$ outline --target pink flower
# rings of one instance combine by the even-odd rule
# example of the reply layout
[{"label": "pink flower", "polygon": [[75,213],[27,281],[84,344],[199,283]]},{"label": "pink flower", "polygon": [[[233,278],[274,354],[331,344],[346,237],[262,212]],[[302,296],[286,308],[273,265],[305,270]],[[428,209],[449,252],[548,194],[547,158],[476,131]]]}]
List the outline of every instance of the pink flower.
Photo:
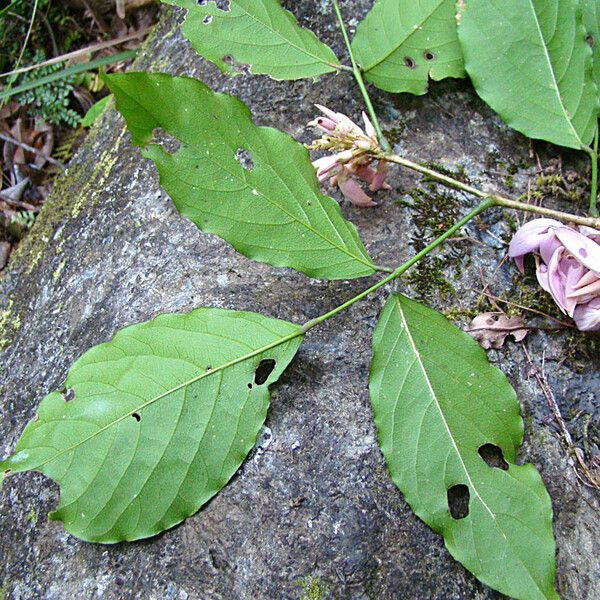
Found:
[{"label": "pink flower", "polygon": [[323,114],[308,124],[322,131],[325,135],[311,144],[310,149],[334,151],[334,154],[320,158],[313,162],[318,178],[321,183],[329,179],[331,185],[339,187],[346,199],[356,206],[365,207],[377,206],[375,202],[363,190],[355,178],[359,179],[369,184],[369,190],[374,192],[391,187],[386,183],[387,171],[387,162],[379,161],[376,169],[372,168],[373,155],[381,152],[375,128],[365,113],[362,114],[365,126],[364,130],[344,114],[335,112],[321,105],[316,105]]},{"label": "pink flower", "polygon": [[600,331],[600,231],[585,227],[577,229],[566,226],[555,220],[542,218],[531,221],[519,229],[510,243],[509,255],[514,258],[520,271],[524,272],[524,255],[536,251],[537,277],[542,288],[551,294],[559,308],[574,319],[578,328],[582,331]]}]

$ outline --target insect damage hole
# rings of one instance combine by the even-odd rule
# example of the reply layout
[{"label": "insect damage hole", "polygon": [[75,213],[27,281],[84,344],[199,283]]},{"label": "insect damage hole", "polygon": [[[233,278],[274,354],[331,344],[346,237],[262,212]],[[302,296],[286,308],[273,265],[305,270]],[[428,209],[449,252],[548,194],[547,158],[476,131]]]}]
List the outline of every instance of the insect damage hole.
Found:
[{"label": "insect damage hole", "polygon": [[267,380],[275,368],[277,362],[273,359],[262,359],[255,371],[254,383],[257,385],[263,385]]},{"label": "insect damage hole", "polygon": [[410,69],[414,69],[418,66],[417,65],[415,61],[412,57],[404,57],[404,65]]},{"label": "insect damage hole", "polygon": [[423,54],[424,58],[428,61],[432,61],[436,59],[436,55],[433,52],[429,51],[425,51]]},{"label": "insect damage hole", "polygon": [[203,20],[203,24],[208,25],[212,22],[213,18],[213,16],[211,15],[206,15]]},{"label": "insect damage hole", "polygon": [[506,471],[510,468],[504,457],[501,448],[493,444],[487,443],[489,444],[482,445],[478,450],[479,454],[489,467],[496,468]]},{"label": "insect damage hole", "polygon": [[141,420],[141,415],[139,413],[135,412],[130,415],[138,422],[142,421]]},{"label": "insect damage hole", "polygon": [[248,171],[252,171],[254,167],[254,162],[250,153],[246,150],[240,147],[235,154],[236,159],[241,166]]},{"label": "insect damage hole", "polygon": [[75,397],[75,390],[71,388],[66,388],[66,387],[61,390],[61,393],[65,402],[69,402],[73,400]]},{"label": "insect damage hole", "polygon": [[171,155],[175,154],[182,146],[181,141],[162,128],[158,127],[153,130],[152,143],[158,145],[167,153]]},{"label": "insect damage hole", "polygon": [[447,490],[447,500],[450,513],[453,519],[458,520],[466,518],[469,513],[469,508],[470,494],[468,486],[461,484],[453,486]]}]

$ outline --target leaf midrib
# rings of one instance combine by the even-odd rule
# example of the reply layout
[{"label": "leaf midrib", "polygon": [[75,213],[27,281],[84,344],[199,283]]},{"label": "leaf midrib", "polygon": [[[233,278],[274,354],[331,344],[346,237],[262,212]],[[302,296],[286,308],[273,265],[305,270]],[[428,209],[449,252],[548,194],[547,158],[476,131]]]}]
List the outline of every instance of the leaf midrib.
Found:
[{"label": "leaf midrib", "polygon": [[[363,70],[367,73],[384,62],[393,54],[399,50],[408,40],[420,30],[409,29],[403,39],[397,43],[397,45],[380,59],[368,66],[363,66]],[[421,25],[427,22],[446,0],[439,0],[438,4],[432,10],[430,14],[426,16],[424,20],[421,21]]]},{"label": "leaf midrib", "polygon": [[528,6],[530,7],[542,47],[552,81],[554,90],[560,107],[572,133],[582,148],[585,146],[573,124],[564,104],[560,92],[559,84],[558,84],[552,63],[544,37],[542,32],[540,23],[534,6],[532,0],[528,0]]},{"label": "leaf midrib", "polygon": [[[444,427],[464,471],[468,481],[474,492],[477,497],[489,513],[493,521],[496,522],[496,516],[490,508],[484,501],[474,483],[467,468],[460,451],[449,426],[442,408],[438,400],[437,395],[432,385],[424,365],[419,351],[413,338],[401,305],[400,300],[396,297],[395,302],[405,331],[415,356],[418,362],[429,391],[442,420]],[[501,532],[505,539],[507,535]]]},{"label": "leaf midrib", "polygon": [[[432,398],[437,408],[449,438],[472,489],[481,503],[489,513],[496,528],[502,536],[508,546],[511,546],[510,541],[498,523],[496,516],[480,495],[471,478],[468,470],[450,429],[441,406],[438,401],[437,396],[434,390],[412,335],[402,308],[399,298],[396,296],[395,301],[403,326],[420,367]],[[537,589],[545,593],[538,583],[533,577],[519,555],[515,552],[515,556],[521,564],[525,572]]]},{"label": "leaf midrib", "polygon": [[[340,64],[333,64],[314,54],[306,49],[299,46],[284,36],[279,32],[250,13],[236,2],[234,0],[230,0],[238,9],[252,19],[252,20],[261,25],[277,37],[278,37],[286,43],[302,53],[313,58],[320,64],[326,65],[338,71]],[[321,43],[326,48],[330,49],[330,48],[317,38],[317,41]],[[220,13],[226,13],[232,11],[225,11],[218,9]],[[303,32],[303,28],[296,22],[299,29]],[[286,65],[291,68],[297,65]],[[258,45],[254,45],[257,47],[262,47]]]},{"label": "leaf midrib", "polygon": [[242,356],[221,365],[183,382],[133,408],[120,417],[112,421],[77,443],[57,453],[50,458],[40,463],[33,468],[38,471],[40,468],[66,454],[75,450],[92,439],[129,417],[132,413],[140,411],[163,398],[191,385],[204,378],[215,374],[261,354],[288,342],[296,338],[304,335],[303,329],[299,327],[296,331],[282,338]]},{"label": "leaf midrib", "polygon": [[[243,182],[244,187],[240,189],[255,190],[263,198],[286,215],[315,235],[331,245],[334,248],[368,267],[374,271],[379,271],[383,269],[375,265],[364,257],[354,254],[346,248],[337,244],[337,243],[314,228],[310,222],[305,222],[289,211],[283,206],[265,194],[256,187],[249,184],[244,177]],[[224,166],[207,156],[201,157],[210,162],[237,180],[242,180],[236,173],[227,170]],[[330,223],[335,227],[325,209],[322,205],[320,194],[314,194],[318,202]],[[285,181],[280,179],[293,197],[294,195]],[[343,220],[345,227],[346,225],[345,220]],[[328,197],[321,196],[326,199]]]}]

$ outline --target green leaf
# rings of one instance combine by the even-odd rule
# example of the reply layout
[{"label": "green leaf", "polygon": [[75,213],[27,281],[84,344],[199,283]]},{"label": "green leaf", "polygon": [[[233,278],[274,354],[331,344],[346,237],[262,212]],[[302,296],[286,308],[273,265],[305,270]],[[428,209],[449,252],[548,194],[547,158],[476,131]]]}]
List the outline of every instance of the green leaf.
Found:
[{"label": "green leaf", "polygon": [[91,107],[81,121],[81,125],[84,127],[90,127],[97,121],[112,98],[112,95],[108,95],[97,102]]},{"label": "green leaf", "polygon": [[465,76],[462,54],[457,35],[455,0],[378,0],[365,19],[359,24],[352,45],[356,58],[365,71],[366,79],[382,89],[391,92],[407,92],[420,95],[427,92],[429,78],[440,80],[449,77],[461,77]]},{"label": "green leaf", "polygon": [[225,10],[220,9],[214,1],[200,2],[193,0],[161,0],[166,3],[186,8],[188,12],[181,31],[198,53],[215,64],[225,73],[234,73],[232,66],[224,58],[230,55],[237,63],[250,65],[250,72],[256,74],[267,74],[276,79],[287,80],[315,77],[339,70],[339,61],[332,50],[318,39],[312,31],[300,27],[292,14],[283,8],[277,0],[229,0],[229,7]]},{"label": "green leaf", "polygon": [[118,331],[113,340],[87,351],[71,368],[62,393],[52,392],[41,402],[36,416],[27,426],[12,456],[0,463],[1,474],[37,470],[61,484],[61,503],[51,519],[64,521],[65,527],[71,534],[88,541],[110,543],[149,537],[169,528],[196,512],[230,480],[254,445],[269,405],[269,386],[277,380],[296,353],[302,337],[299,326],[252,313],[201,308],[185,315],[162,315],[153,320]]},{"label": "green leaf", "polygon": [[466,69],[479,95],[510,126],[531,138],[541,139],[566,147],[581,149],[589,145],[593,139],[598,111],[597,91],[592,76],[591,50],[585,39],[585,32],[577,0],[461,0],[462,9],[459,15],[459,38],[463,49]]},{"label": "green leaf", "polygon": [[[520,599],[558,598],[553,586],[555,574],[555,546],[553,538],[551,500],[538,473],[532,465],[518,466],[514,464],[522,438],[522,423],[519,404],[514,391],[503,374],[489,363],[483,350],[472,338],[450,323],[440,314],[400,295],[393,295],[387,303],[374,334],[374,355],[371,372],[370,389],[381,447],[394,481],[418,516],[443,536],[449,552],[483,582],[509,596]],[[468,511],[451,514],[447,495],[468,490]],[[488,466],[479,451],[498,455],[496,464],[508,469]]]},{"label": "green leaf", "polygon": [[595,84],[600,92],[600,0],[580,0],[583,16],[583,22],[588,34],[587,42],[591,45],[593,52],[593,72]]},{"label": "green leaf", "polygon": [[[144,147],[143,154],[156,162],[162,184],[181,213],[192,220],[203,231],[219,235],[247,257],[277,266],[291,267],[314,277],[326,279],[347,279],[373,274],[375,268],[359,238],[354,225],[343,219],[339,206],[333,199],[322,195],[307,150],[289,136],[275,129],[256,126],[252,121],[248,108],[237,98],[213,92],[201,82],[190,78],[175,78],[162,74],[132,73],[106,76],[106,81],[116,97],[118,110],[124,115],[135,143]],[[182,143],[180,149],[172,155],[156,144],[149,144],[155,128],[161,128]]]}]

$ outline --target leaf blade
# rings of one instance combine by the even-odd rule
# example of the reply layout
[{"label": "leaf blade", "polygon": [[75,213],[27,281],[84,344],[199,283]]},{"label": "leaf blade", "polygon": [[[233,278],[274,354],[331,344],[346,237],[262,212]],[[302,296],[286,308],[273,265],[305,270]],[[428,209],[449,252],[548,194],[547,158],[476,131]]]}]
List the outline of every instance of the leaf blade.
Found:
[{"label": "leaf blade", "polygon": [[[269,406],[269,386],[276,381],[296,353],[302,337],[299,326],[254,314],[213,309],[198,309],[186,315],[164,315],[145,323],[119,331],[112,341],[89,350],[72,366],[65,385],[75,397],[67,402],[62,394],[54,391],[41,402],[36,419],[27,426],[12,456],[0,463],[0,472],[38,470],[60,483],[61,504],[51,518],[64,521],[67,531],[87,541],[108,543],[145,538],[170,528],[198,510],[229,481],[253,446]],[[255,383],[255,370],[266,357],[277,362],[263,382]]]},{"label": "leaf blade", "polygon": [[[189,9],[181,31],[200,55],[209,60],[226,73],[233,73],[232,67],[223,59],[228,55],[232,55],[239,64],[250,64],[250,72],[256,74],[266,74],[281,80],[292,80],[319,76],[339,70],[340,64],[334,52],[311,31],[300,27],[291,13],[281,7],[277,0],[230,0],[228,10],[219,9],[213,0],[200,5],[193,0],[161,0],[166,3]],[[249,37],[248,30],[252,32]]]},{"label": "leaf blade", "polygon": [[[372,274],[377,270],[364,247],[354,226],[343,218],[339,206],[333,199],[322,195],[307,150],[286,134],[274,129],[255,126],[248,109],[239,99],[213,92],[201,82],[188,78],[174,78],[163,74],[129,73],[106,76],[106,82],[116,96],[117,107],[125,117],[135,144],[145,147],[143,154],[154,161],[159,171],[162,186],[170,195],[179,211],[194,222],[201,230],[219,235],[245,256],[276,266],[293,268],[313,277],[328,279],[350,279]],[[157,145],[149,143],[156,128],[165,130],[183,144],[176,153],[170,154]],[[236,156],[240,150],[252,156],[253,168],[244,167]]]},{"label": "leaf blade", "polygon": [[576,149],[582,149],[589,145],[593,138],[598,112],[598,100],[591,70],[591,50],[586,42],[579,6],[576,0],[506,0],[468,0],[459,14],[459,38],[465,58],[465,66],[479,95],[510,126],[529,137]]},{"label": "leaf blade", "polygon": [[362,65],[367,80],[383,90],[396,93],[405,92],[421,95],[426,93],[430,76],[435,81],[450,77],[465,77],[462,53],[457,36],[455,0],[426,0],[420,3],[409,0],[377,0],[372,9],[358,27],[352,43],[352,47],[358,61]]},{"label": "leaf blade", "polygon": [[[513,464],[522,438],[522,423],[514,391],[501,372],[487,363],[485,353],[474,340],[452,325],[441,315],[400,295],[393,295],[387,303],[374,334],[374,357],[371,371],[370,388],[381,447],[394,481],[418,516],[443,536],[450,553],[485,583],[506,594],[518,598],[558,598],[553,587],[555,569],[551,503],[540,476],[531,465],[519,466]],[[455,519],[451,514],[447,497],[449,489],[462,484],[469,488],[469,515]],[[508,471],[487,466],[478,450],[487,443],[501,449]]]},{"label": "leaf blade", "polygon": [[583,22],[589,36],[591,36],[591,43],[593,54],[593,70],[594,80],[600,94],[600,4],[599,0],[580,0],[583,18]]}]

